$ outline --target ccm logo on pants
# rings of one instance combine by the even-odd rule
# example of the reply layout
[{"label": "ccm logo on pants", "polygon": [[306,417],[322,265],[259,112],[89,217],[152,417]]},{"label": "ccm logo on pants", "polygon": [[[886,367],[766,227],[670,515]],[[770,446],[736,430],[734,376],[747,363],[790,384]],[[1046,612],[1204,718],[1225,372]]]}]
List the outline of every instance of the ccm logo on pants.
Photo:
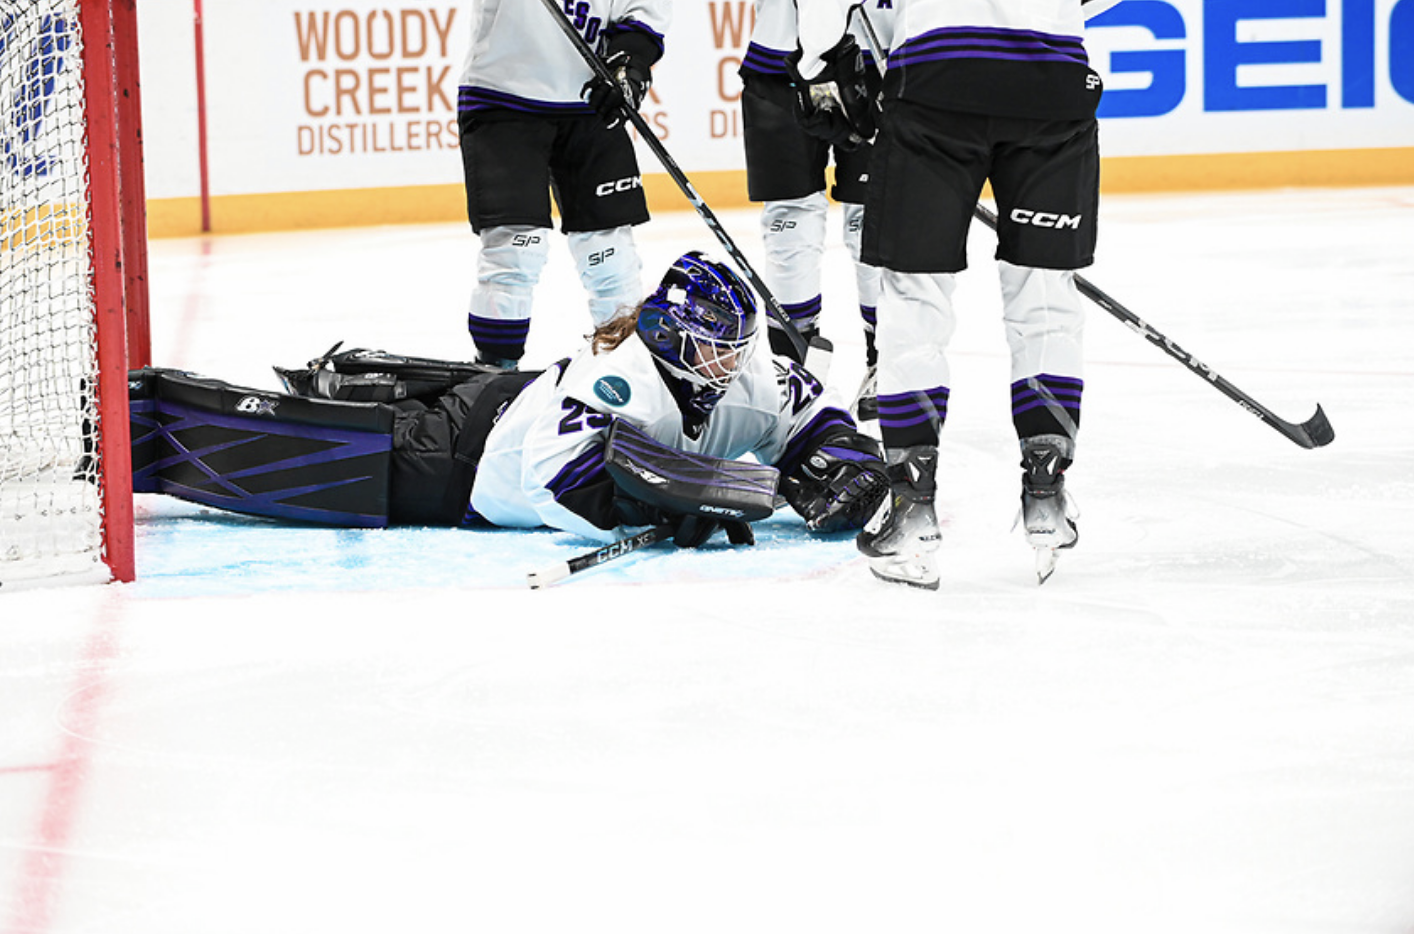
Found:
[{"label": "ccm logo on pants", "polygon": [[641,177],[634,176],[614,181],[605,182],[595,187],[595,196],[603,197],[632,190],[642,187]]},{"label": "ccm logo on pants", "polygon": [[1010,211],[1010,219],[1015,223],[1045,228],[1068,229],[1079,229],[1083,215],[1075,216],[1045,212],[1037,212],[1026,209],[1017,208]]}]

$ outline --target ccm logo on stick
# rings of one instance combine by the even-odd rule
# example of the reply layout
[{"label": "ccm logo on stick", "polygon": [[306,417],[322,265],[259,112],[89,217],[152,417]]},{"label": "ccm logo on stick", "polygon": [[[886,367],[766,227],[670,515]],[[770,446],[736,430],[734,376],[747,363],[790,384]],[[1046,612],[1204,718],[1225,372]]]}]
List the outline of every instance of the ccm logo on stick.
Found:
[{"label": "ccm logo on stick", "polygon": [[1083,215],[1070,215],[1032,211],[1027,209],[1017,208],[1010,211],[1010,219],[1015,223],[1046,228],[1067,229],[1079,229]]}]

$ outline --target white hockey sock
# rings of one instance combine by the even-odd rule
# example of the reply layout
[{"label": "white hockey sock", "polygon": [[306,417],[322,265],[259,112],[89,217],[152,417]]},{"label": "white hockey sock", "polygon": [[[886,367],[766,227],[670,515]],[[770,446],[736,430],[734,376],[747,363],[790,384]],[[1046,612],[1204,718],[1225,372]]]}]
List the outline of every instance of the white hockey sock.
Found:
[{"label": "white hockey sock", "polygon": [[762,238],[766,261],[763,277],[774,295],[800,327],[817,327],[821,286],[821,267],[826,229],[828,202],[825,192],[817,192],[803,198],[764,203],[761,218]]},{"label": "white hockey sock", "polygon": [[589,309],[594,325],[598,327],[618,315],[632,310],[643,297],[641,278],[642,263],[635,246],[631,226],[622,226],[611,230],[573,233],[568,234],[569,247],[588,298]]},{"label": "white hockey sock", "polygon": [[483,229],[480,235],[482,244],[478,258],[476,286],[472,294],[468,319],[468,329],[481,359],[518,360],[523,356],[530,323],[533,290],[548,256],[550,229],[530,226],[504,226]]}]

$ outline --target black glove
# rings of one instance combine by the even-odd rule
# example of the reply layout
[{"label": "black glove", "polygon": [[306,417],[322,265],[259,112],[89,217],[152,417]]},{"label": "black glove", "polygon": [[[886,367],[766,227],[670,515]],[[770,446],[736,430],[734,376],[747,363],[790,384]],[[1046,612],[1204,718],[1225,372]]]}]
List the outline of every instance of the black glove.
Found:
[{"label": "black glove", "polygon": [[782,480],[781,489],[788,502],[805,519],[808,529],[823,533],[862,528],[888,494],[890,485],[877,442],[862,433],[850,431],[838,433],[827,438],[812,452],[806,456],[793,473]]},{"label": "black glove", "polygon": [[735,545],[755,545],[754,533],[748,521],[728,520],[694,514],[670,513],[627,496],[621,495],[615,497],[613,507],[615,516],[621,526],[669,526],[673,531],[673,543],[680,548],[700,548],[720,527],[726,531],[729,543]]},{"label": "black glove", "polygon": [[620,50],[609,55],[604,64],[614,80],[609,82],[598,74],[583,86],[581,96],[604,121],[607,128],[612,129],[620,125],[626,118],[626,111],[637,112],[651,85],[651,71],[649,65],[627,50]]},{"label": "black glove", "polygon": [[875,134],[874,100],[862,54],[852,36],[846,35],[836,45],[822,56],[824,67],[814,78],[804,79],[797,69],[803,53],[799,48],[786,57],[788,76],[794,91],[794,108],[796,119],[803,130],[844,150],[853,150],[871,139]]},{"label": "black glove", "polygon": [[725,529],[730,545],[755,545],[754,533],[749,523],[737,520],[724,520],[705,517],[694,514],[674,517],[669,520],[675,523],[673,543],[680,548],[697,548],[706,543],[718,528]]}]

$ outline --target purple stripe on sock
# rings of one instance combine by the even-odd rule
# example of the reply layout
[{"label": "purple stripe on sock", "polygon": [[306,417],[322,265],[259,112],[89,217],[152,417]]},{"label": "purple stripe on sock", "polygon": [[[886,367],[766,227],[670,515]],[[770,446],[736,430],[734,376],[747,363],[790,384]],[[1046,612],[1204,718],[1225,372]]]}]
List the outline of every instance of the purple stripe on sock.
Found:
[{"label": "purple stripe on sock", "polygon": [[881,427],[898,428],[912,427],[930,422],[942,423],[946,417],[950,390],[946,387],[936,387],[931,389],[891,395],[878,396],[879,422]]}]

